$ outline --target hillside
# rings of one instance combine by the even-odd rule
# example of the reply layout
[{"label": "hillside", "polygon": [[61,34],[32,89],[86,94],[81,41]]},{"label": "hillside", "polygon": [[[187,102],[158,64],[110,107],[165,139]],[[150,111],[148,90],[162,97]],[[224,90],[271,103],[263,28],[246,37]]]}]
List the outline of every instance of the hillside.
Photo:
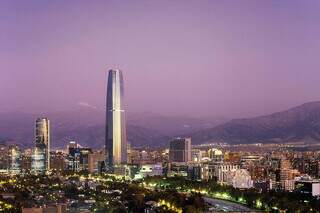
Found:
[{"label": "hillside", "polygon": [[246,143],[257,143],[280,142],[296,142],[300,141],[311,142],[320,142],[320,102],[310,102],[294,108],[281,112],[274,113],[269,115],[246,119],[236,119],[215,127],[198,131],[192,134],[193,143],[204,143],[217,141],[231,143],[231,144]]}]

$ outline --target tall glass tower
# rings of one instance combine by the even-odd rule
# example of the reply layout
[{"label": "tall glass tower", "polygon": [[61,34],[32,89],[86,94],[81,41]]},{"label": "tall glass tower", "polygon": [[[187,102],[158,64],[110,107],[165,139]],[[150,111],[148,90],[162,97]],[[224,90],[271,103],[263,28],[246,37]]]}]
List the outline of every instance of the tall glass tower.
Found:
[{"label": "tall glass tower", "polygon": [[107,87],[106,120],[106,141],[107,165],[109,170],[113,170],[114,168],[127,163],[127,149],[126,126],[126,122],[124,106],[123,99],[123,78],[121,70],[109,70]]},{"label": "tall glass tower", "polygon": [[18,174],[20,173],[21,169],[21,152],[20,148],[16,145],[13,145],[9,146],[9,172],[11,175]]},{"label": "tall glass tower", "polygon": [[49,170],[50,168],[50,131],[49,120],[46,118],[39,118],[36,120],[35,135],[35,147],[32,165],[34,171],[39,172],[45,172]]}]

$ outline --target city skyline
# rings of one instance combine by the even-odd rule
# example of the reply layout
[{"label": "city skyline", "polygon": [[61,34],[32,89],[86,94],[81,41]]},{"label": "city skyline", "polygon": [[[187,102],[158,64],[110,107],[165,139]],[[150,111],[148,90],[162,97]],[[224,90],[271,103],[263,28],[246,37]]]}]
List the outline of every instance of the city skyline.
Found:
[{"label": "city skyline", "polygon": [[15,213],[80,212],[171,213],[248,212],[320,212],[320,94],[319,73],[320,33],[320,1],[282,0],[245,0],[241,1],[227,0],[170,0],[152,1],[144,0],[72,1],[58,0],[52,1],[30,0],[26,1],[2,0],[0,9],[0,211]]},{"label": "city skyline", "polygon": [[223,1],[204,1],[199,2],[163,1],[159,2],[139,1],[132,7],[126,2],[113,1],[88,3],[84,1],[74,4],[63,1],[56,1],[49,4],[30,1],[24,3],[13,1],[3,1],[0,9],[3,16],[0,22],[1,33],[0,68],[1,72],[0,87],[1,111],[16,110],[35,113],[73,109],[78,105],[85,105],[100,109],[104,109],[104,101],[100,98],[104,93],[104,70],[108,67],[118,67],[126,72],[127,103],[131,112],[141,112],[148,111],[168,115],[178,114],[193,117],[217,116],[236,117],[249,117],[283,110],[306,102],[320,100],[318,92],[319,62],[316,57],[320,51],[318,39],[320,32],[317,23],[320,5],[317,1],[304,2],[298,1],[243,1],[239,2]]}]

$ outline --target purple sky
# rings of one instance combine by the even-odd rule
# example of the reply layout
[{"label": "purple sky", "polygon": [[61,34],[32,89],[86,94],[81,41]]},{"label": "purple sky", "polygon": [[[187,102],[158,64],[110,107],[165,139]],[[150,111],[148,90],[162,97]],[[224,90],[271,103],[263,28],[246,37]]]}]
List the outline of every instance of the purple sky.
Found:
[{"label": "purple sky", "polygon": [[149,111],[164,114],[188,115],[192,117],[207,116],[218,116],[237,117],[252,116],[282,110],[309,101],[320,100],[320,1],[313,0],[224,1],[213,0],[175,1],[170,0],[152,1],[42,1],[24,1],[2,0],[0,6],[0,111],[19,110],[30,112],[39,112],[72,109],[80,103],[87,103],[102,109],[105,103],[106,73],[107,68],[120,68],[124,71],[126,100],[129,112],[138,112]]}]

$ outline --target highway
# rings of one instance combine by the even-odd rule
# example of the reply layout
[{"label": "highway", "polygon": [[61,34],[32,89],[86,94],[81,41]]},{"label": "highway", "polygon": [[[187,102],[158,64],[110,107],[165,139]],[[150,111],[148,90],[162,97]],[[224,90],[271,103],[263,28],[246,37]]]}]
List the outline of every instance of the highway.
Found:
[{"label": "highway", "polygon": [[205,202],[213,206],[211,213],[212,212],[220,211],[233,212],[259,212],[258,210],[252,209],[247,207],[240,204],[239,204],[224,200],[210,198],[208,197],[204,197]]}]

